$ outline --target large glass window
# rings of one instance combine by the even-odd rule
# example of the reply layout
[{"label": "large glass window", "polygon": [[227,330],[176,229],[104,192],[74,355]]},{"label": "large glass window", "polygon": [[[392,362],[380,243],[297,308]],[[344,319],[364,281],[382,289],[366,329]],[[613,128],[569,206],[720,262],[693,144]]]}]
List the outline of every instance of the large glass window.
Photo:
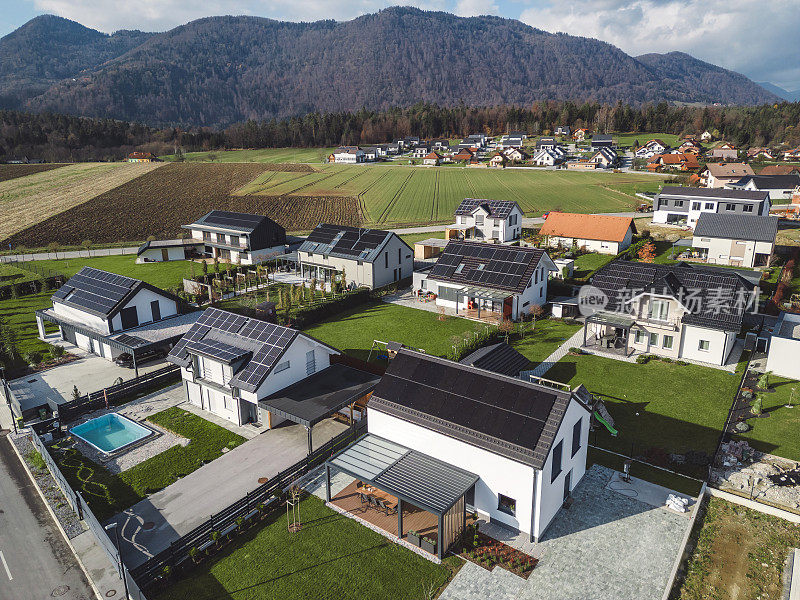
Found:
[{"label": "large glass window", "polygon": [[706,340],[700,340],[698,346],[698,350],[703,351],[709,351],[710,346],[710,342]]},{"label": "large glass window", "polygon": [[658,344],[658,334],[654,333],[650,333],[649,336],[649,342],[651,346],[657,346]]},{"label": "large glass window", "polygon": [[662,299],[651,299],[649,306],[648,318],[658,320],[667,320],[669,309],[669,301]]},{"label": "large glass window", "polygon": [[670,335],[664,335],[662,341],[662,347],[665,349],[672,349],[673,347],[674,341],[674,337]]},{"label": "large glass window", "polygon": [[572,438],[572,456],[574,457],[580,449],[581,445],[582,419],[580,419],[573,425]]},{"label": "large glass window", "polygon": [[507,514],[514,516],[516,509],[516,500],[502,494],[498,494],[498,510]]},{"label": "large glass window", "polygon": [[551,483],[555,480],[562,471],[562,463],[563,441],[560,441],[553,449],[552,453],[551,476]]},{"label": "large glass window", "polygon": [[440,285],[438,288],[438,295],[440,299],[449,301],[458,302],[458,289],[442,286]]}]

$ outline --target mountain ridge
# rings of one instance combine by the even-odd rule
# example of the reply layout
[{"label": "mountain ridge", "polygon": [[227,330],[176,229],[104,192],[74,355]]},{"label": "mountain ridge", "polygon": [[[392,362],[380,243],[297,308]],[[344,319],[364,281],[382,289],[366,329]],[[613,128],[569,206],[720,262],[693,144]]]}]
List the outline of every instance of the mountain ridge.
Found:
[{"label": "mountain ridge", "polygon": [[[38,17],[0,40],[0,107],[132,120],[148,123],[223,126],[250,119],[284,118],[312,112],[339,112],[364,108],[381,109],[427,101],[448,105],[525,105],[536,100],[561,99],[602,101],[750,104],[778,101],[777,96],[739,74],[680,53],[652,54],[633,57],[607,42],[560,33],[552,34],[514,20],[497,17],[460,17],[442,12],[428,12],[408,7],[393,7],[348,21],[285,22],[259,17],[204,17],[159,34],[125,30],[108,35],[57,17]],[[53,55],[64,54],[68,48],[76,58],[67,65],[54,65]],[[15,78],[14,63],[22,73]]]}]

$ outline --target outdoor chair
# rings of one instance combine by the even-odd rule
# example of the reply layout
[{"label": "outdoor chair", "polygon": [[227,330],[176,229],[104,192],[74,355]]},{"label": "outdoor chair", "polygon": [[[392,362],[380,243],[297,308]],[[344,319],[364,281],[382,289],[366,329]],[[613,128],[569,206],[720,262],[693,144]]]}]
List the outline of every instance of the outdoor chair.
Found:
[{"label": "outdoor chair", "polygon": [[388,516],[392,514],[396,514],[397,510],[397,506],[390,502],[385,501],[381,499],[377,499],[381,508],[385,513]]},{"label": "outdoor chair", "polygon": [[362,510],[365,511],[368,507],[369,503],[368,496],[366,495],[362,492],[358,492],[359,497],[361,506],[362,506]]},{"label": "outdoor chair", "polygon": [[369,507],[375,508],[376,510],[380,510],[379,504],[378,503],[378,499],[374,496],[370,494],[371,495],[367,495],[368,503],[369,503]]}]

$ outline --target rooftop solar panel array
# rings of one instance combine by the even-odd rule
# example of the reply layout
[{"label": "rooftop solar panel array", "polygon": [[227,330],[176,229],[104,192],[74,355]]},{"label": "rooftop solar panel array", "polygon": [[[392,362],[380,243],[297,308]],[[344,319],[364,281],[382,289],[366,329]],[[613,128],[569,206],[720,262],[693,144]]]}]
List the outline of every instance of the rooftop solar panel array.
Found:
[{"label": "rooftop solar panel array", "polygon": [[245,360],[230,382],[232,386],[248,391],[254,391],[258,388],[297,334],[295,330],[256,319],[247,318],[215,308],[208,308],[188,332],[170,352],[169,359],[173,362],[186,366],[190,363],[190,354],[194,352],[203,354],[225,362],[233,362],[250,354],[249,360]]},{"label": "rooftop solar panel array", "polygon": [[139,280],[110,273],[90,267],[83,267],[77,274],[72,277],[57,291],[53,294],[52,298],[88,311],[107,316],[140,282]]},{"label": "rooftop solar panel array", "polygon": [[489,216],[493,218],[505,219],[517,204],[516,202],[512,201],[493,200],[466,198],[460,203],[455,212],[456,215],[469,215],[477,208],[481,206],[485,207],[489,213]]},{"label": "rooftop solar panel array", "polygon": [[743,300],[750,289],[742,278],[734,272],[725,272],[684,265],[661,265],[617,260],[610,263],[598,271],[592,279],[592,284],[604,292],[609,298],[606,310],[614,312],[626,312],[628,308],[627,300],[644,291],[669,294],[677,298],[690,310],[682,319],[683,323],[726,330],[739,329],[747,307]]},{"label": "rooftop solar panel array", "polygon": [[377,252],[392,233],[385,231],[326,224],[320,224],[309,235],[299,250],[305,252],[353,258],[371,262],[377,257]]},{"label": "rooftop solar panel array", "polygon": [[474,242],[450,241],[429,273],[431,279],[460,283],[520,293],[525,289],[544,252],[538,249],[513,247]]},{"label": "rooftop solar panel array", "polygon": [[261,215],[215,210],[213,210],[196,221],[199,224],[203,224],[245,232],[252,231],[267,217]]},{"label": "rooftop solar panel array", "polygon": [[543,464],[558,428],[562,416],[570,399],[570,394],[453,362],[413,352],[403,349],[392,362],[372,396],[370,406],[383,411],[389,410],[404,418],[480,445],[488,445],[493,450],[532,464]]}]

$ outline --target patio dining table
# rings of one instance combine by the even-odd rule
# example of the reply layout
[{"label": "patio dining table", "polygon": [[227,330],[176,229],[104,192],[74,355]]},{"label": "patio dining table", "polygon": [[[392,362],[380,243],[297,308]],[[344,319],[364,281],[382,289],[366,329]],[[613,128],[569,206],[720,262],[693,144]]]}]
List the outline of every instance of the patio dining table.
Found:
[{"label": "patio dining table", "polygon": [[358,490],[366,495],[371,495],[377,498],[379,498],[392,505],[393,506],[397,506],[397,498],[394,496],[382,490],[380,490],[368,484],[362,484],[362,486],[357,488]]}]

